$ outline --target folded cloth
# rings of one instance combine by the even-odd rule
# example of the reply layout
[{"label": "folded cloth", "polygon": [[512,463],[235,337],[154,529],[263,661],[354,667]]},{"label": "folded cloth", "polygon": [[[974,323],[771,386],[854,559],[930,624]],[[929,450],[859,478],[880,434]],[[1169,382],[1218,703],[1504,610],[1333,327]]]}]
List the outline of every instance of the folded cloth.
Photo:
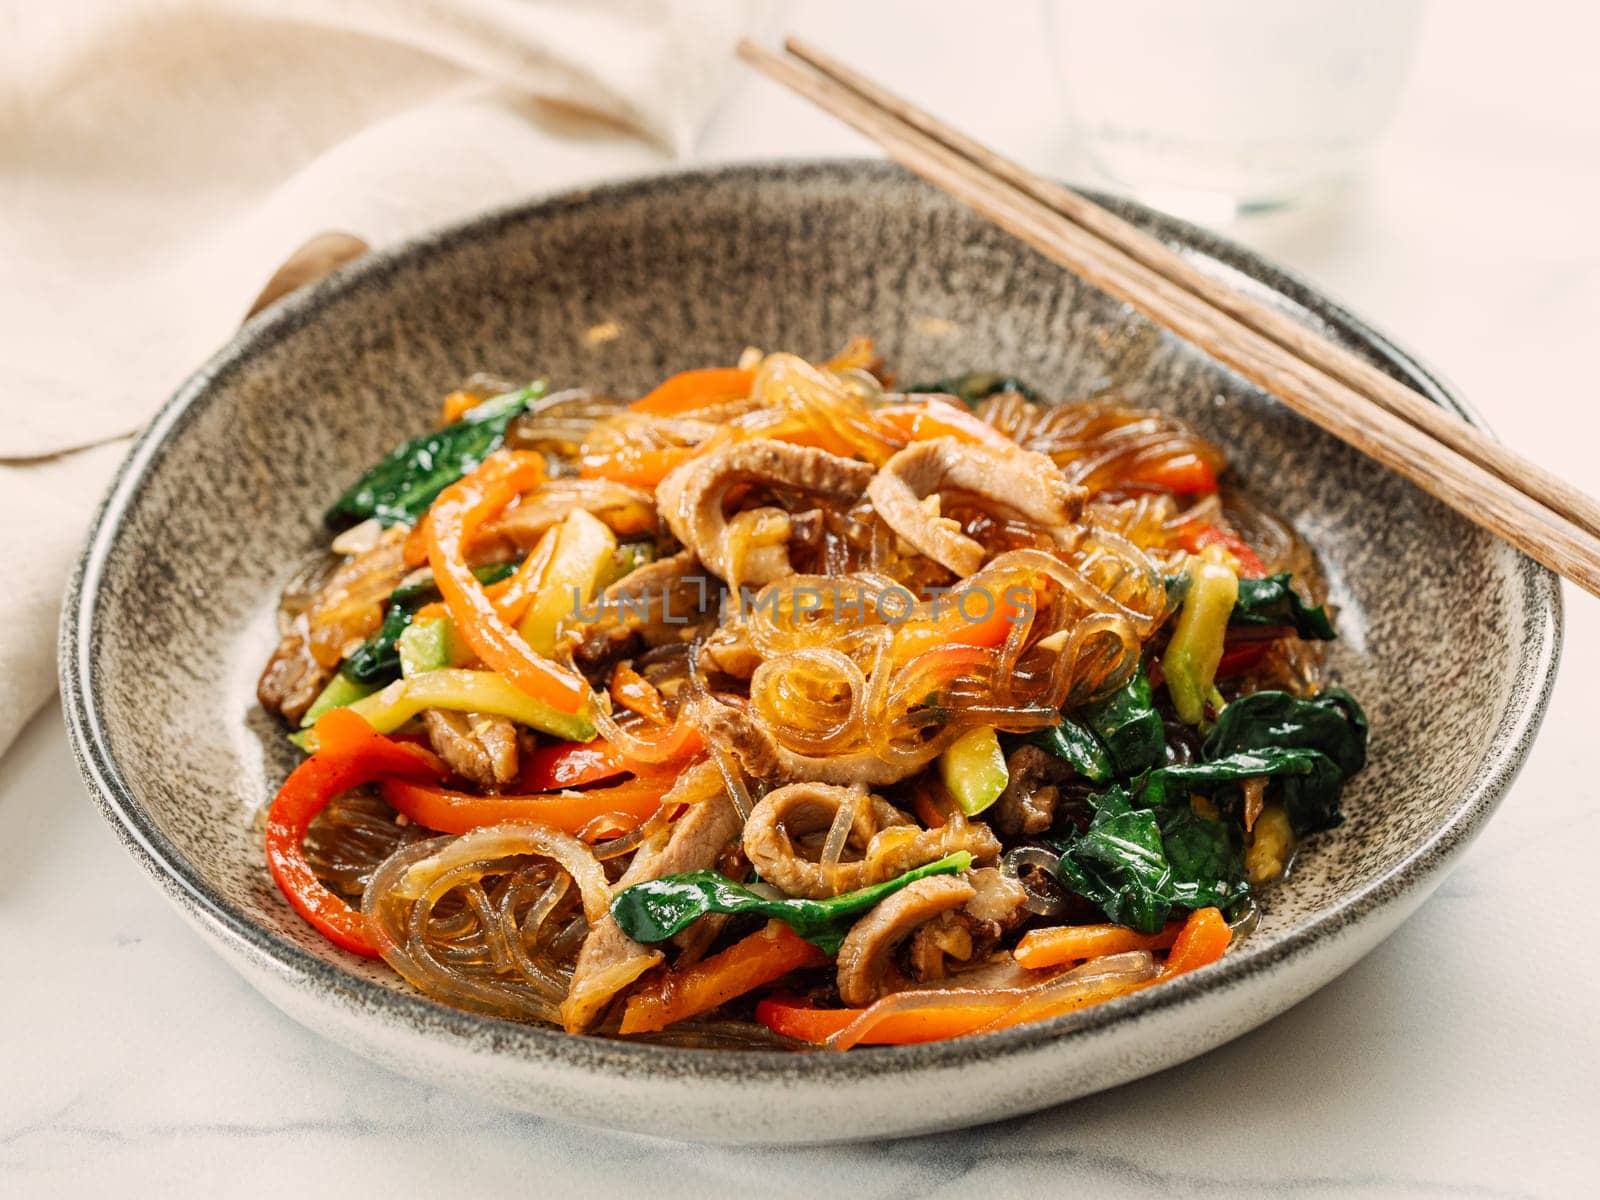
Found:
[{"label": "folded cloth", "polygon": [[78,0],[73,5],[10,5],[0,27],[0,253],[7,286],[0,288],[0,404],[0,530],[8,553],[13,605],[0,629],[0,752],[50,692],[59,595],[89,517],[126,444],[183,377],[224,341],[279,263],[316,233],[341,229],[378,245],[481,209],[556,188],[656,167],[688,150],[722,86],[736,38],[754,18],[760,0]]}]

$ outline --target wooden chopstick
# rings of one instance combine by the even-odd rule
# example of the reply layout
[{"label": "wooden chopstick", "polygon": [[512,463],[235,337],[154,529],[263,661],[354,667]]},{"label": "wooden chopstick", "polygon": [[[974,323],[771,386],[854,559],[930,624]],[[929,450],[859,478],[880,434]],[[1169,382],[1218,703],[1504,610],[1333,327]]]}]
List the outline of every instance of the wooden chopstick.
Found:
[{"label": "wooden chopstick", "polygon": [[1541,466],[1522,457],[1341,346],[1322,337],[1285,314],[1209,276],[1154,237],[1070,189],[1035,174],[894,95],[825,52],[798,39],[788,37],[785,48],[847,88],[1120,249],[1137,260],[1426,432],[1595,536],[1600,538],[1600,503]]},{"label": "wooden chopstick", "polygon": [[[1506,450],[1342,349],[1194,269],[1168,249],[1077,194],[1037,178],[807,46],[790,43],[801,57],[785,57],[745,40],[739,53],[765,73],[848,122],[883,147],[894,159],[958,198],[1068,269],[1205,350],[1315,423],[1591,592],[1600,596],[1600,504]],[[1366,390],[1374,378],[1383,381],[1383,400]]]}]

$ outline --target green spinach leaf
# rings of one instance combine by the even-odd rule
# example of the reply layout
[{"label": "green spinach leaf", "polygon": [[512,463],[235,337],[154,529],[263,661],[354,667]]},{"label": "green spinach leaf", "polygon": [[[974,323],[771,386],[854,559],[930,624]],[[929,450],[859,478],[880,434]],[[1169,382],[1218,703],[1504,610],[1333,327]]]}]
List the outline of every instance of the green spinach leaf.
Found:
[{"label": "green spinach leaf", "polygon": [[324,517],[329,527],[340,528],[375,517],[385,525],[414,524],[442,490],[476,467],[502,443],[510,421],[548,390],[541,380],[519,390],[486,400],[446,427],[414,438],[391,451],[351,486],[329,509]]},{"label": "green spinach leaf", "polygon": [[[1263,691],[1244,696],[1227,705],[1203,745],[1202,756],[1211,765],[1240,760],[1240,755],[1274,756],[1282,763],[1278,770],[1255,772],[1283,776],[1282,796],[1292,827],[1301,835],[1332,827],[1340,822],[1339,805],[1344,781],[1364,766],[1367,758],[1368,724],[1364,711],[1352,695],[1343,688],[1330,687],[1310,699],[1301,699],[1280,691]],[[1329,765],[1305,768],[1288,766],[1292,752],[1315,752]],[[1223,790],[1215,798],[1221,803],[1236,798]],[[1251,764],[1244,762],[1240,769],[1248,771]]]},{"label": "green spinach leaf", "polygon": [[1154,703],[1150,681],[1141,661],[1125,684],[1107,698],[1081,707],[1072,716],[1064,716],[1060,725],[1031,736],[1032,742],[1060,758],[1093,782],[1104,783],[1114,778],[1128,779],[1165,762],[1165,729]]},{"label": "green spinach leaf", "polygon": [[1160,930],[1174,911],[1233,904],[1249,892],[1244,880],[1241,831],[1233,823],[1199,817],[1185,803],[1156,809],[1132,807],[1130,793],[1119,785],[1090,799],[1097,812],[1086,832],[1070,835],[1060,846],[1059,877],[1068,888],[1099,906],[1110,920],[1150,934]]},{"label": "green spinach leaf", "polygon": [[970,372],[964,374],[942,378],[931,382],[917,384],[905,389],[908,394],[936,393],[956,396],[969,406],[975,406],[978,401],[999,393],[1016,392],[1031,401],[1038,401],[1038,392],[1014,376],[995,372]]},{"label": "green spinach leaf", "polygon": [[801,936],[829,954],[836,953],[854,919],[894,892],[923,877],[961,872],[971,866],[971,855],[964,850],[875,885],[822,900],[797,898],[769,899],[711,870],[671,875],[633,885],[619,892],[612,901],[611,913],[627,936],[641,943],[653,943],[669,939],[703,915],[749,913],[782,920]]},{"label": "green spinach leaf", "polygon": [[1095,783],[1108,783],[1115,777],[1110,756],[1104,744],[1083,724],[1074,718],[1064,717],[1057,726],[1037,732],[1026,739],[1065,762],[1081,775]]},{"label": "green spinach leaf", "polygon": [[1290,573],[1280,573],[1264,578],[1239,580],[1238,598],[1229,621],[1230,625],[1286,627],[1293,628],[1297,636],[1306,640],[1334,640],[1336,635],[1324,607],[1307,605],[1291,584]]}]

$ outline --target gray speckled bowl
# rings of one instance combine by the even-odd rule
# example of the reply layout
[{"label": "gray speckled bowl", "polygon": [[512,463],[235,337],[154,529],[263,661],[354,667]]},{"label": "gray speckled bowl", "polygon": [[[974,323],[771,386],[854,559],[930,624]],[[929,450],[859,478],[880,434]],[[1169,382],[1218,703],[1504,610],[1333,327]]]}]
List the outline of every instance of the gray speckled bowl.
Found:
[{"label": "gray speckled bowl", "polygon": [[[253,321],[175,396],[127,460],[100,515],[67,600],[60,665],[65,706],[84,777],[119,835],[191,923],[276,1004],[307,1025],[400,1071],[541,1114],[665,1135],[709,1140],[815,1142],[912,1133],[999,1119],[1117,1084],[1195,1056],[1269,1019],[1349,967],[1421,902],[1493,810],[1520,765],[1544,709],[1560,643],[1557,584],[1551,575],[928,187],[877,162],[748,166],[663,176],[507,210],[366,259]],[[827,1056],[687,1051],[580,1038],[448,1010],[413,994],[385,969],[341,955],[298,921],[266,875],[256,815],[292,762],[279,733],[253,706],[253,682],[273,639],[271,611],[281,581],[321,537],[320,510],[363,465],[428,421],[439,396],[472,371],[644,389],[672,369],[732,359],[747,343],[821,356],[856,331],[872,332],[897,370],[917,377],[988,365],[1017,372],[1058,397],[1116,384],[1138,401],[1178,410],[1229,449],[1240,482],[1267,495],[1320,548],[1342,618],[1330,665],[1369,707],[1373,761],[1347,794],[1348,823],[1310,844],[1289,883],[1269,894],[1260,930],[1215,967],[1062,1021],[949,1043]],[[1461,407],[1430,373],[1352,317],[1242,250],[1127,203],[1118,210],[1448,406]]]}]

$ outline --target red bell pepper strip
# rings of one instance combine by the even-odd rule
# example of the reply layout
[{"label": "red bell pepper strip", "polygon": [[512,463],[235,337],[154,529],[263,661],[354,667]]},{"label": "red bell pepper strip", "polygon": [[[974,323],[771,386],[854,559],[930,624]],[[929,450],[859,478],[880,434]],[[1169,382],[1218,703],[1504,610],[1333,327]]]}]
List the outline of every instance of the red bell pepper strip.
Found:
[{"label": "red bell pepper strip", "polygon": [[1264,563],[1254,551],[1239,537],[1208,523],[1193,522],[1181,528],[1178,538],[1180,545],[1191,553],[1198,554],[1209,545],[1218,545],[1234,557],[1239,567],[1239,573],[1242,578],[1264,578],[1267,573]]},{"label": "red bell pepper strip", "polygon": [[544,792],[583,786],[618,777],[635,769],[620,751],[601,737],[582,743],[553,743],[540,746],[524,756],[519,785],[531,792]]},{"label": "red bell pepper strip", "polygon": [[1216,474],[1210,463],[1198,455],[1190,453],[1136,467],[1122,483],[1160,488],[1181,495],[1204,494],[1215,492],[1218,486]]},{"label": "red bell pepper strip", "polygon": [[477,528],[521,492],[539,483],[544,477],[543,457],[535,453],[500,450],[489,456],[477,470],[444,490],[431,506],[423,527],[428,560],[436,583],[459,632],[485,664],[529,696],[566,713],[582,713],[590,701],[590,690],[584,678],[538,655],[505,621],[470,569],[464,550]]},{"label": "red bell pepper strip", "polygon": [[385,800],[399,812],[424,827],[443,833],[462,834],[487,825],[514,820],[533,820],[576,835],[597,817],[616,814],[629,831],[654,813],[675,778],[670,774],[656,774],[630,779],[609,787],[577,791],[515,795],[481,795],[451,790],[431,784],[389,778],[380,786]]},{"label": "red bell pepper strip", "polygon": [[367,721],[347,708],[330,710],[315,723],[318,751],[292,771],[272,802],[266,823],[265,844],[269,871],[293,908],[311,925],[340,948],[367,957],[378,957],[361,912],[330,891],[316,878],[304,854],[303,842],[310,823],[336,795],[380,778],[422,780],[437,780],[446,774],[437,757],[417,746],[392,740],[375,733]]},{"label": "red bell pepper strip", "polygon": [[649,414],[668,415],[689,412],[723,400],[737,399],[749,396],[754,382],[754,371],[735,368],[709,368],[686,371],[672,376],[630,406],[632,411]]}]

